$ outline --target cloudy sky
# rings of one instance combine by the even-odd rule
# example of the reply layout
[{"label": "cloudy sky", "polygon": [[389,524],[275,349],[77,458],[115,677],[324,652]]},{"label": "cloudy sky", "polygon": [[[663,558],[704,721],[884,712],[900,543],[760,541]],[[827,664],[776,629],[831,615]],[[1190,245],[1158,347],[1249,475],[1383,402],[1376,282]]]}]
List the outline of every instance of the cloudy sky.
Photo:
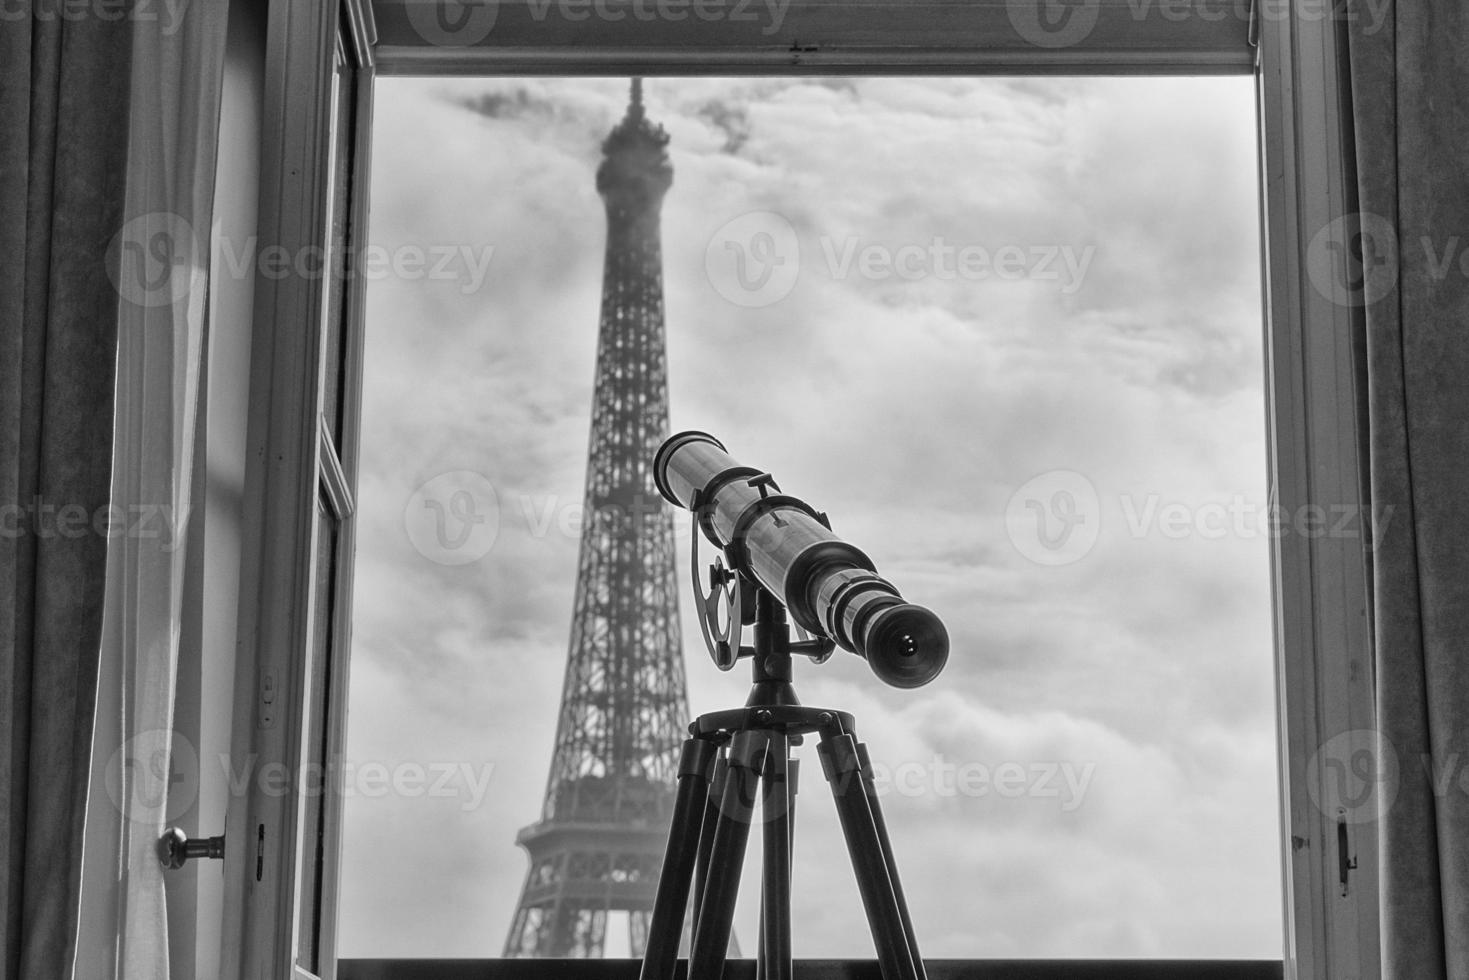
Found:
[{"label": "cloudy sky", "polygon": [[[954,648],[946,673],[920,692],[885,689],[855,656],[796,668],[804,702],[853,710],[884,776],[884,804],[925,956],[1279,957],[1281,937],[1252,81],[1241,79],[653,79],[646,84],[649,115],[667,127],[675,177],[662,214],[672,429],[703,428],[819,508],[908,596],[945,618]],[[343,956],[499,956],[526,868],[514,831],[537,818],[548,770],[571,612],[601,278],[604,217],[593,183],[601,138],[623,113],[628,85],[619,79],[382,80],[377,83],[367,354],[352,673],[341,949]],[[861,907],[811,748],[796,854],[795,951],[798,956],[872,956]],[[710,665],[684,600],[689,692],[694,713],[742,703],[749,680]],[[737,931],[752,944],[757,877],[747,874]]]}]

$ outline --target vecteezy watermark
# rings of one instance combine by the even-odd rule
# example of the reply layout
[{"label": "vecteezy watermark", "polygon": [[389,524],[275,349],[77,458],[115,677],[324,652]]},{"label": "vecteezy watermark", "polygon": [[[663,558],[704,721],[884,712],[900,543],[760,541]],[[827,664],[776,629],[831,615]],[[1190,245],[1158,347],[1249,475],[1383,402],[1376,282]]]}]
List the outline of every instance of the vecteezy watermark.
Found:
[{"label": "vecteezy watermark", "polygon": [[1235,494],[1229,500],[1192,503],[1165,500],[1157,493],[1142,496],[1124,495],[1118,499],[1129,536],[1140,538],[1155,534],[1170,540],[1197,538],[1205,540],[1268,538],[1273,539],[1292,535],[1309,539],[1370,539],[1373,547],[1378,546],[1395,510],[1394,505],[1378,505],[1373,509],[1370,524],[1364,526],[1365,508],[1352,504],[1304,504],[1289,510]]},{"label": "vecteezy watermark", "polygon": [[492,483],[481,474],[466,470],[457,470],[440,474],[417,488],[405,505],[403,517],[405,530],[411,544],[424,557],[440,565],[453,566],[468,564],[483,558],[492,549],[499,532],[500,512],[497,494]]},{"label": "vecteezy watermark", "polygon": [[1323,815],[1347,824],[1370,823],[1385,815],[1397,801],[1405,780],[1411,779],[1439,802],[1455,794],[1469,795],[1469,762],[1460,753],[1403,755],[1386,735],[1373,729],[1353,729],[1336,735],[1320,745],[1307,764],[1307,789],[1312,803]]},{"label": "vecteezy watermark", "polygon": [[880,281],[895,278],[910,281],[925,279],[983,281],[991,278],[1009,281],[1055,281],[1063,294],[1071,295],[1080,287],[1096,251],[1095,244],[1078,248],[1068,245],[1005,245],[991,251],[983,245],[950,243],[940,235],[924,243],[909,243],[895,246],[879,243],[862,243],[852,235],[839,240],[824,235],[820,240],[827,272],[833,279],[847,279],[855,273],[860,278]]},{"label": "vecteezy watermark", "polygon": [[457,470],[438,475],[415,489],[404,507],[404,527],[411,545],[425,558],[442,565],[466,565],[485,557],[495,545],[507,516],[517,533],[522,529],[532,539],[580,540],[591,528],[615,535],[640,533],[636,525],[648,521],[666,521],[680,541],[693,531],[694,517],[689,510],[671,507],[660,495],[636,493],[608,501],[554,493],[513,493],[497,489],[485,475],[467,470]]},{"label": "vecteezy watermark", "polygon": [[435,0],[431,2],[408,3],[404,7],[410,26],[426,42],[432,45],[458,47],[474,45],[486,38],[494,28],[500,5],[499,0],[477,0],[473,2],[458,0]]},{"label": "vecteezy watermark", "polygon": [[[806,252],[821,257],[823,274],[831,280],[916,281],[927,279],[980,281],[989,280],[1054,282],[1068,296],[1080,288],[1097,249],[1095,245],[1009,244],[993,248],[981,244],[953,242],[939,235],[927,240],[901,243],[866,241],[855,235],[820,235],[815,249]],[[795,227],[782,214],[756,210],[723,223],[706,245],[705,272],[713,288],[725,299],[742,307],[765,307],[781,300],[794,288],[803,268],[803,249]]]},{"label": "vecteezy watermark", "polygon": [[200,784],[200,761],[194,745],[179,733],[163,729],[154,729],[139,733],[128,739],[111,754],[103,773],[105,791],[116,810],[131,820],[147,824],[172,821],[183,815],[197,800]]},{"label": "vecteezy watermark", "polygon": [[1317,232],[1308,245],[1306,259],[1308,278],[1318,293],[1337,306],[1358,307],[1374,303],[1388,294],[1396,286],[1399,266],[1397,237],[1391,223],[1381,216],[1370,213],[1354,213],[1338,217]]},{"label": "vecteezy watermark", "polygon": [[[1375,34],[1383,27],[1392,0],[1194,0],[1128,0],[1124,15],[1134,24],[1157,21],[1172,25],[1195,20],[1214,24],[1230,18],[1242,24],[1262,22],[1280,23],[1292,18],[1301,23],[1332,21],[1342,23],[1362,23],[1365,19],[1364,34]],[[1007,15],[1013,29],[1027,43],[1044,48],[1073,47],[1087,40],[1096,29],[1103,6],[1101,0],[1006,0]],[[1109,11],[1115,15],[1124,14],[1121,9],[1109,4]]]},{"label": "vecteezy watermark", "polygon": [[1114,505],[1120,519],[1104,522],[1130,538],[1160,537],[1167,540],[1275,539],[1288,536],[1318,539],[1366,540],[1376,550],[1393,517],[1393,505],[1378,505],[1370,511],[1353,504],[1305,504],[1287,509],[1237,493],[1225,500],[1194,502],[1169,500],[1159,493],[1121,495],[1105,501],[1088,478],[1074,470],[1058,469],[1039,474],[1018,487],[1008,499],[1005,515],[1007,537],[1019,553],[1036,564],[1054,566],[1071,564],[1088,555],[1098,543],[1104,525],[1103,504]]},{"label": "vecteezy watermark", "polygon": [[[541,24],[554,16],[557,20],[575,24],[593,20],[605,23],[632,22],[759,24],[761,35],[770,36],[779,31],[792,0],[526,0],[524,9],[534,23]],[[442,0],[436,3],[408,3],[406,10],[410,25],[423,40],[432,45],[461,47],[481,43],[493,30],[498,18],[499,0],[483,0],[473,3]]]},{"label": "vecteezy watermark", "polygon": [[980,798],[992,795],[1004,799],[1054,799],[1062,812],[1072,812],[1082,805],[1096,769],[1095,761],[1079,764],[1069,761],[1005,761],[994,763],[971,761],[957,763],[936,754],[928,762],[906,761],[892,765],[873,760],[872,771],[874,786],[879,796],[894,794],[907,798],[933,797],[942,798]]},{"label": "vecteezy watermark", "polygon": [[1366,15],[1365,34],[1372,34],[1380,30],[1389,11],[1392,0],[1128,0],[1129,15],[1135,21],[1157,18],[1169,23],[1181,23],[1192,20],[1214,23],[1230,19],[1245,23],[1255,20],[1280,24],[1291,18],[1300,23],[1318,23],[1328,21],[1343,23],[1360,23]]},{"label": "vecteezy watermark", "polygon": [[178,214],[159,211],[140,215],[128,221],[113,238],[108,249],[108,273],[122,299],[144,308],[166,307],[201,293],[209,274],[241,281],[254,276],[273,281],[295,278],[303,280],[425,281],[458,283],[461,294],[477,293],[487,277],[495,251],[495,245],[458,243],[407,243],[391,247],[376,244],[342,247],[309,244],[294,249],[275,243],[261,247],[255,235],[239,242],[225,236],[219,239],[218,260],[210,270],[203,261],[204,247],[192,225]]},{"label": "vecteezy watermark", "polygon": [[113,236],[107,251],[107,272],[122,299],[138,307],[153,308],[169,306],[203,290],[207,277],[200,240],[189,222],[176,213],[151,212],[132,218]]},{"label": "vecteezy watermark", "polygon": [[447,799],[459,801],[461,811],[468,812],[479,807],[485,798],[495,766],[493,762],[441,761],[430,762],[406,761],[391,764],[375,761],[344,761],[329,764],[309,763],[294,770],[280,762],[259,763],[253,754],[237,767],[227,755],[219,759],[232,798],[241,798],[254,791],[270,798],[283,798],[293,794],[306,798],[321,797],[332,787],[346,799]]},{"label": "vecteezy watermark", "polygon": [[171,36],[179,30],[188,0],[0,0],[0,22],[32,19],[43,22],[56,21],[76,23],[81,21],[159,23],[162,36]]},{"label": "vecteezy watermark", "polygon": [[737,23],[760,24],[761,35],[769,36],[779,31],[792,0],[526,0],[531,17],[538,22],[546,20],[553,10],[561,20],[577,23],[592,19],[612,23],[624,21],[680,23],[694,21],[705,23]]},{"label": "vecteezy watermark", "polygon": [[1022,39],[1035,46],[1049,49],[1071,47],[1084,41],[1094,30],[1100,14],[1100,0],[1006,0],[1006,12],[1012,26]]},{"label": "vecteezy watermark", "polygon": [[487,244],[444,243],[427,245],[410,243],[390,247],[374,244],[345,248],[330,248],[311,244],[294,250],[275,244],[259,248],[258,239],[252,236],[240,244],[226,238],[220,241],[221,262],[214,272],[240,281],[258,272],[261,278],[273,281],[294,278],[311,281],[330,278],[339,281],[358,279],[371,282],[387,280],[445,282],[458,283],[461,294],[470,295],[481,288],[489,271],[496,246]]},{"label": "vecteezy watermark", "polygon": [[74,540],[94,534],[107,539],[158,540],[164,553],[173,553],[182,543],[182,536],[188,515],[171,504],[107,504],[89,508],[79,503],[58,504],[36,495],[30,502],[0,504],[0,538],[16,539],[29,535],[42,539],[61,538]]},{"label": "vecteezy watermark", "polygon": [[1337,306],[1356,307],[1374,304],[1390,294],[1398,283],[1400,262],[1416,251],[1421,251],[1422,262],[1416,267],[1433,282],[1444,282],[1454,274],[1469,280],[1469,245],[1457,234],[1438,241],[1430,236],[1421,236],[1416,244],[1400,241],[1392,222],[1380,215],[1369,212],[1355,212],[1335,218],[1316,233],[1308,245],[1306,259],[1308,278],[1317,293]]},{"label": "vecteezy watermark", "polygon": [[516,497],[519,511],[532,538],[543,539],[554,529],[561,537],[579,539],[588,527],[613,529],[670,515],[680,538],[693,524],[693,512],[680,508],[674,509],[659,495],[633,494],[623,502],[599,502],[589,506],[586,502],[569,500],[555,494],[537,495],[521,494]]},{"label": "vecteezy watermark", "polygon": [[1398,755],[1390,740],[1372,729],[1355,729],[1338,734],[1320,746],[1307,763],[1307,793],[1319,811],[1328,817],[1350,824],[1371,823],[1391,807],[1399,792],[1401,775]]},{"label": "vecteezy watermark", "polygon": [[[258,756],[252,754],[237,764],[226,753],[218,757],[218,772],[231,799],[241,799],[254,792],[269,798],[318,798],[332,791],[345,798],[456,799],[464,812],[482,805],[495,768],[494,763],[459,761],[341,761],[328,764],[312,763],[293,768],[279,761],[261,764]],[[170,822],[184,815],[197,801],[202,783],[201,759],[192,741],[176,731],[154,729],[132,736],[111,754],[104,770],[104,787],[117,812],[141,823]]]},{"label": "vecteezy watermark", "polygon": [[[1096,769],[1096,762],[1048,761],[954,761],[936,753],[928,761],[908,760],[893,764],[872,759],[865,770],[850,769],[830,775],[836,792],[846,792],[851,780],[870,780],[872,790],[879,797],[897,796],[909,799],[978,799],[983,798],[1052,800],[1063,813],[1075,812],[1083,804]],[[747,784],[732,797],[722,796],[716,801],[721,812],[741,822],[764,822],[788,811],[789,797],[779,791],[771,792],[772,784],[766,781],[757,796],[747,791],[753,788]]]},{"label": "vecteezy watermark", "polygon": [[795,228],[783,215],[769,211],[755,211],[736,217],[720,227],[706,245],[705,264],[706,274],[712,286],[727,301],[743,307],[764,307],[780,301],[794,289],[801,268],[801,247]]},{"label": "vecteezy watermark", "polygon": [[1056,469],[1033,477],[1014,491],[1007,502],[1005,517],[1007,535],[1015,548],[1025,557],[1038,565],[1055,566],[1071,564],[1090,552],[1097,542],[1101,529],[1101,507],[1096,488],[1087,477],[1073,470]]}]

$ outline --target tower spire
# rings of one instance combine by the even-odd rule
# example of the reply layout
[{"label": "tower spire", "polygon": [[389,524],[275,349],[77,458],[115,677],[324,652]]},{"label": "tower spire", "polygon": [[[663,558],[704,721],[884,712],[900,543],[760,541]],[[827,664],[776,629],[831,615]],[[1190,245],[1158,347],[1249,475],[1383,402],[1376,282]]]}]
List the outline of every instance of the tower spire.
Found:
[{"label": "tower spire", "polygon": [[604,277],[577,583],[555,747],[540,821],[522,830],[516,840],[529,854],[530,866],[505,948],[505,956],[593,957],[602,955],[609,910],[627,911],[633,955],[642,955],[675,796],[677,762],[688,711],[677,600],[672,513],[652,485],[652,459],[669,430],[659,214],[672,177],[663,130],[644,119],[640,79],[633,79],[628,112],[605,139],[595,182],[605,206],[607,229]]}]

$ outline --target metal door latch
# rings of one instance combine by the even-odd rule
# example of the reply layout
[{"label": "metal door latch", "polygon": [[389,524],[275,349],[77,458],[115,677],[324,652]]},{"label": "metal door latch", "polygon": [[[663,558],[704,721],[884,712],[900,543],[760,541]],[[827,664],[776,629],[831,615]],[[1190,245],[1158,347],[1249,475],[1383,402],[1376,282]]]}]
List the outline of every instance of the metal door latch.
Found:
[{"label": "metal door latch", "polygon": [[157,845],[159,859],[164,868],[171,870],[183,867],[190,858],[223,859],[225,855],[225,836],[193,839],[188,838],[184,831],[177,827],[169,827],[160,838]]}]

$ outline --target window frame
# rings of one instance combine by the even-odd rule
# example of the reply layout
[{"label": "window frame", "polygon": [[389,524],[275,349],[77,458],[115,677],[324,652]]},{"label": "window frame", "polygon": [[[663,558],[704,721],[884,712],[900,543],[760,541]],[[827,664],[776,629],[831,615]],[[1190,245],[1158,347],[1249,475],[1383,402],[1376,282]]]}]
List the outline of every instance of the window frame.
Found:
[{"label": "window frame", "polygon": [[[1355,207],[1343,23],[1278,3],[1201,29],[1168,16],[1177,3],[1140,6],[1131,0],[1080,0],[1099,15],[1092,37],[1068,48],[1036,47],[1017,36],[1006,5],[952,0],[850,0],[844,5],[793,0],[785,32],[767,39],[727,24],[717,33],[685,24],[569,25],[528,16],[533,0],[495,0],[500,18],[488,44],[438,48],[404,32],[408,5],[432,0],[344,0],[363,85],[354,197],[365,221],[372,90],[375,75],[644,74],[1105,74],[1109,75],[1254,74],[1257,91],[1270,499],[1282,514],[1297,515],[1312,506],[1364,509],[1365,424],[1359,404],[1361,368],[1353,348],[1361,316],[1313,289],[1305,270],[1313,237]],[[1373,723],[1368,539],[1288,533],[1274,539],[1272,551],[1280,775],[1285,977],[1378,976],[1375,830],[1370,823],[1351,825],[1348,840],[1356,864],[1345,895],[1338,880],[1338,824],[1314,804],[1328,788],[1310,783],[1312,757],[1332,736]],[[242,572],[236,719],[253,719],[266,672],[282,671],[308,638],[302,597],[309,593],[311,523],[319,477],[316,361],[319,284],[289,277],[257,281],[246,515],[251,534]],[[326,100],[337,5],[270,0],[260,241],[298,248],[325,240]],[[285,820],[280,800],[231,810],[227,889],[234,913],[227,916],[226,976],[289,975],[292,901],[281,889],[295,856],[266,850],[274,888],[254,882],[255,827],[262,818]],[[361,408],[361,282],[357,278],[343,398],[348,431]],[[292,758],[279,734],[236,722],[236,758]],[[355,432],[348,433],[342,468],[348,493],[356,488]],[[956,36],[984,37],[985,45],[955,46]],[[241,941],[246,934],[267,937],[263,949]]]},{"label": "window frame", "polygon": [[[451,0],[462,11],[489,6],[496,10],[483,34],[468,20],[461,36],[423,38],[421,9],[435,0],[372,0],[379,38],[376,52],[380,74],[389,75],[680,75],[844,73],[969,74],[1247,74],[1254,70],[1255,0],[1072,0],[1085,38],[1071,44],[1064,24],[1054,37],[1043,30],[1022,33],[1022,25],[1043,0],[788,0],[661,0]],[[1194,5],[1208,16],[1178,16],[1178,10]],[[958,38],[983,38],[985,43],[958,43]],[[767,10],[780,7],[779,21]],[[668,13],[650,18],[649,9]]]},{"label": "window frame", "polygon": [[[343,797],[339,764],[345,732],[357,452],[357,414],[345,410],[335,440],[322,413],[321,367],[330,273],[281,275],[256,262],[251,348],[244,523],[231,748],[233,767],[250,775],[248,789],[233,799],[226,819],[225,914],[220,966],[223,980],[270,976],[304,980],[335,980],[335,924]],[[257,256],[274,247],[287,257],[330,257],[334,152],[334,79],[340,54],[356,77],[348,180],[349,229],[366,229],[375,43],[371,11],[364,0],[268,0],[261,140]],[[336,563],[331,602],[332,666],[323,686],[331,707],[324,721],[325,771],[320,781],[323,839],[319,929],[320,977],[296,965],[301,765],[314,618],[313,573],[322,558]],[[348,407],[360,402],[363,319],[361,276],[348,276],[343,284],[341,398]],[[337,540],[331,556],[316,555],[315,535],[319,501],[337,523]],[[264,791],[271,767],[279,765],[288,776],[285,791]],[[358,243],[343,242],[350,258]]]},{"label": "window frame", "polygon": [[[1267,412],[1271,499],[1283,515],[1304,515],[1309,507],[1356,515],[1357,536],[1286,534],[1275,538],[1272,552],[1284,882],[1286,977],[1380,977],[1377,830],[1370,820],[1341,826],[1315,802],[1334,799],[1327,765],[1311,765],[1322,746],[1341,733],[1375,729],[1371,592],[1364,375],[1355,347],[1364,333],[1360,309],[1334,301],[1309,280],[1311,246],[1329,225],[1357,209],[1345,22],[1300,16],[1266,20],[1261,24],[1258,81],[1261,158],[1262,240],[1266,314]],[[1337,868],[1353,864],[1344,887]]]}]

